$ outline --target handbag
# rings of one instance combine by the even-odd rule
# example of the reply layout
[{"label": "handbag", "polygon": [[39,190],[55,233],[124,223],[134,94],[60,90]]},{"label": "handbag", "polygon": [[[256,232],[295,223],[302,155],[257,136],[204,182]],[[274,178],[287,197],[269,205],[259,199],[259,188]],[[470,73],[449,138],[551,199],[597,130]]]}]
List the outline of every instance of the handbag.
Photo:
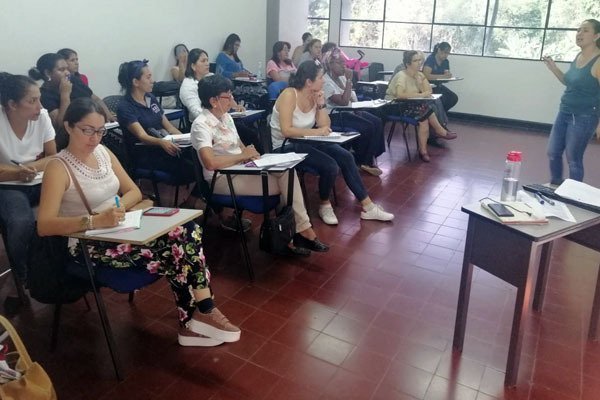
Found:
[{"label": "handbag", "polygon": [[290,251],[288,245],[292,240],[295,233],[295,222],[294,213],[292,208],[293,190],[293,179],[294,169],[288,171],[290,177],[288,187],[288,204],[281,209],[277,214],[275,218],[271,218],[267,209],[268,187],[268,171],[261,171],[265,212],[264,210],[264,219],[260,231],[259,248],[264,251],[277,255],[288,255]]},{"label": "handbag", "polygon": [[20,378],[5,383],[0,385],[0,399],[5,400],[56,400],[57,396],[51,380],[43,368],[39,363],[32,361],[20,337],[10,322],[2,316],[0,316],[0,323],[8,333],[16,351],[7,354],[7,360],[9,366],[21,374]]},{"label": "handbag", "polygon": [[[68,240],[67,236],[52,236],[40,237],[35,230],[30,246],[28,262],[28,277],[27,284],[31,297],[42,303],[49,304],[62,304],[75,302],[83,296],[91,287],[89,281],[72,276],[65,272],[69,261]],[[57,157],[64,165],[90,216],[92,211],[86,198],[70,166],[62,158]]]}]

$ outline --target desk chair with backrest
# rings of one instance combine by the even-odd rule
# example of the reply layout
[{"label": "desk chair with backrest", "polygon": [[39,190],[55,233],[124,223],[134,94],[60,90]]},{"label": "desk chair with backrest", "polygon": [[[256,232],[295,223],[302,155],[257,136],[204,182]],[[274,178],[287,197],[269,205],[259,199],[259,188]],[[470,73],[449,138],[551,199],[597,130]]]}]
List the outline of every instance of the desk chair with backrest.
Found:
[{"label": "desk chair with backrest", "polygon": [[206,200],[206,204],[205,215],[203,221],[203,231],[206,237],[206,225],[208,218],[208,213],[214,206],[232,208],[236,219],[244,258],[250,280],[254,281],[255,276],[248,249],[246,237],[242,225],[241,218],[243,211],[247,210],[255,214],[264,214],[265,218],[268,218],[269,213],[279,205],[280,201],[280,195],[268,195],[268,186],[265,188],[265,179],[263,179],[263,196],[238,195],[234,195],[233,185],[229,185],[230,194],[215,194],[213,193],[218,171],[215,171],[210,185],[205,181],[203,173],[203,168],[199,159],[199,155],[195,154],[193,158],[194,170],[196,178],[196,183],[200,188]]}]

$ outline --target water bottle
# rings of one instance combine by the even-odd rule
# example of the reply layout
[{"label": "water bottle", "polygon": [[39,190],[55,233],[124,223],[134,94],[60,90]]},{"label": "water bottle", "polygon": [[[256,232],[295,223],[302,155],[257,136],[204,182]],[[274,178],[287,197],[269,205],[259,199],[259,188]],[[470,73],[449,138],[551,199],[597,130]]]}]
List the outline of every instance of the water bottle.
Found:
[{"label": "water bottle", "polygon": [[257,71],[256,75],[257,79],[263,79],[264,72],[263,69],[263,65],[262,61],[259,61],[258,64]]},{"label": "water bottle", "polygon": [[521,151],[510,151],[507,155],[505,165],[501,194],[501,201],[515,201],[518,187],[522,155]]}]

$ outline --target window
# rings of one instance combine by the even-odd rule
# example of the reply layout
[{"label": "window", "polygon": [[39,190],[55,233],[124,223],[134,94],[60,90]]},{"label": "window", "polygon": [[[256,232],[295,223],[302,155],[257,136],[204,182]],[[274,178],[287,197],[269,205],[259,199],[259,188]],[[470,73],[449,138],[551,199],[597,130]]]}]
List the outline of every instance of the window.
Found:
[{"label": "window", "polygon": [[574,41],[577,26],[585,19],[598,18],[597,0],[421,0],[417,2],[413,0],[341,0],[340,45],[390,49],[431,51],[436,43],[446,41],[451,44],[453,53],[471,55],[527,59],[539,59],[543,55],[551,55],[557,61],[571,61],[579,50]]},{"label": "window", "polygon": [[329,28],[330,0],[309,0],[309,10],[308,17],[307,32],[310,32],[315,39],[319,39],[323,42],[328,41],[329,33]]}]

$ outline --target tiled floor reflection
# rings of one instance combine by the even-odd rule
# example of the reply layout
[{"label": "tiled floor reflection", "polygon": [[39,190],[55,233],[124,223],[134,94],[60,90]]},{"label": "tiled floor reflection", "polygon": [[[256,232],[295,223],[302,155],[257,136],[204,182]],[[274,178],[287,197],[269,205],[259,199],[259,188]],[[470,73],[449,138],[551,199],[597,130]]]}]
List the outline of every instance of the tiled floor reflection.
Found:
[{"label": "tiled floor reflection", "polygon": [[[363,176],[372,198],[397,215],[393,223],[361,222],[359,207],[339,178],[337,214],[340,221],[339,227],[324,226],[316,216],[315,182],[309,180],[310,210],[318,237],[332,245],[331,252],[304,259],[281,259],[259,252],[257,242],[261,216],[253,217],[253,230],[248,236],[257,276],[254,285],[248,282],[236,236],[211,227],[206,234],[206,255],[213,272],[214,288],[220,308],[243,329],[241,342],[208,349],[179,347],[176,342],[177,325],[170,291],[163,280],[140,292],[131,306],[126,296],[104,291],[104,295],[127,377],[120,384],[115,379],[96,311],[87,311],[82,301],[65,307],[58,351],[48,352],[52,307],[36,304],[13,319],[35,360],[40,361],[53,379],[61,400],[80,399],[142,399],[146,400],[189,399],[312,399],[428,399],[484,400],[499,399],[600,399],[600,344],[586,340],[593,288],[600,260],[600,255],[563,241],[556,244],[544,310],[528,320],[517,387],[506,390],[503,384],[515,290],[482,270],[475,270],[464,353],[453,354],[451,344],[467,219],[460,206],[498,192],[505,154],[514,148],[524,152],[522,182],[546,182],[546,135],[470,125],[454,125],[460,139],[430,150],[432,163],[408,162],[401,135],[396,135],[391,149],[380,158],[381,178]],[[586,181],[600,187],[600,146],[591,143],[586,154]]]}]

